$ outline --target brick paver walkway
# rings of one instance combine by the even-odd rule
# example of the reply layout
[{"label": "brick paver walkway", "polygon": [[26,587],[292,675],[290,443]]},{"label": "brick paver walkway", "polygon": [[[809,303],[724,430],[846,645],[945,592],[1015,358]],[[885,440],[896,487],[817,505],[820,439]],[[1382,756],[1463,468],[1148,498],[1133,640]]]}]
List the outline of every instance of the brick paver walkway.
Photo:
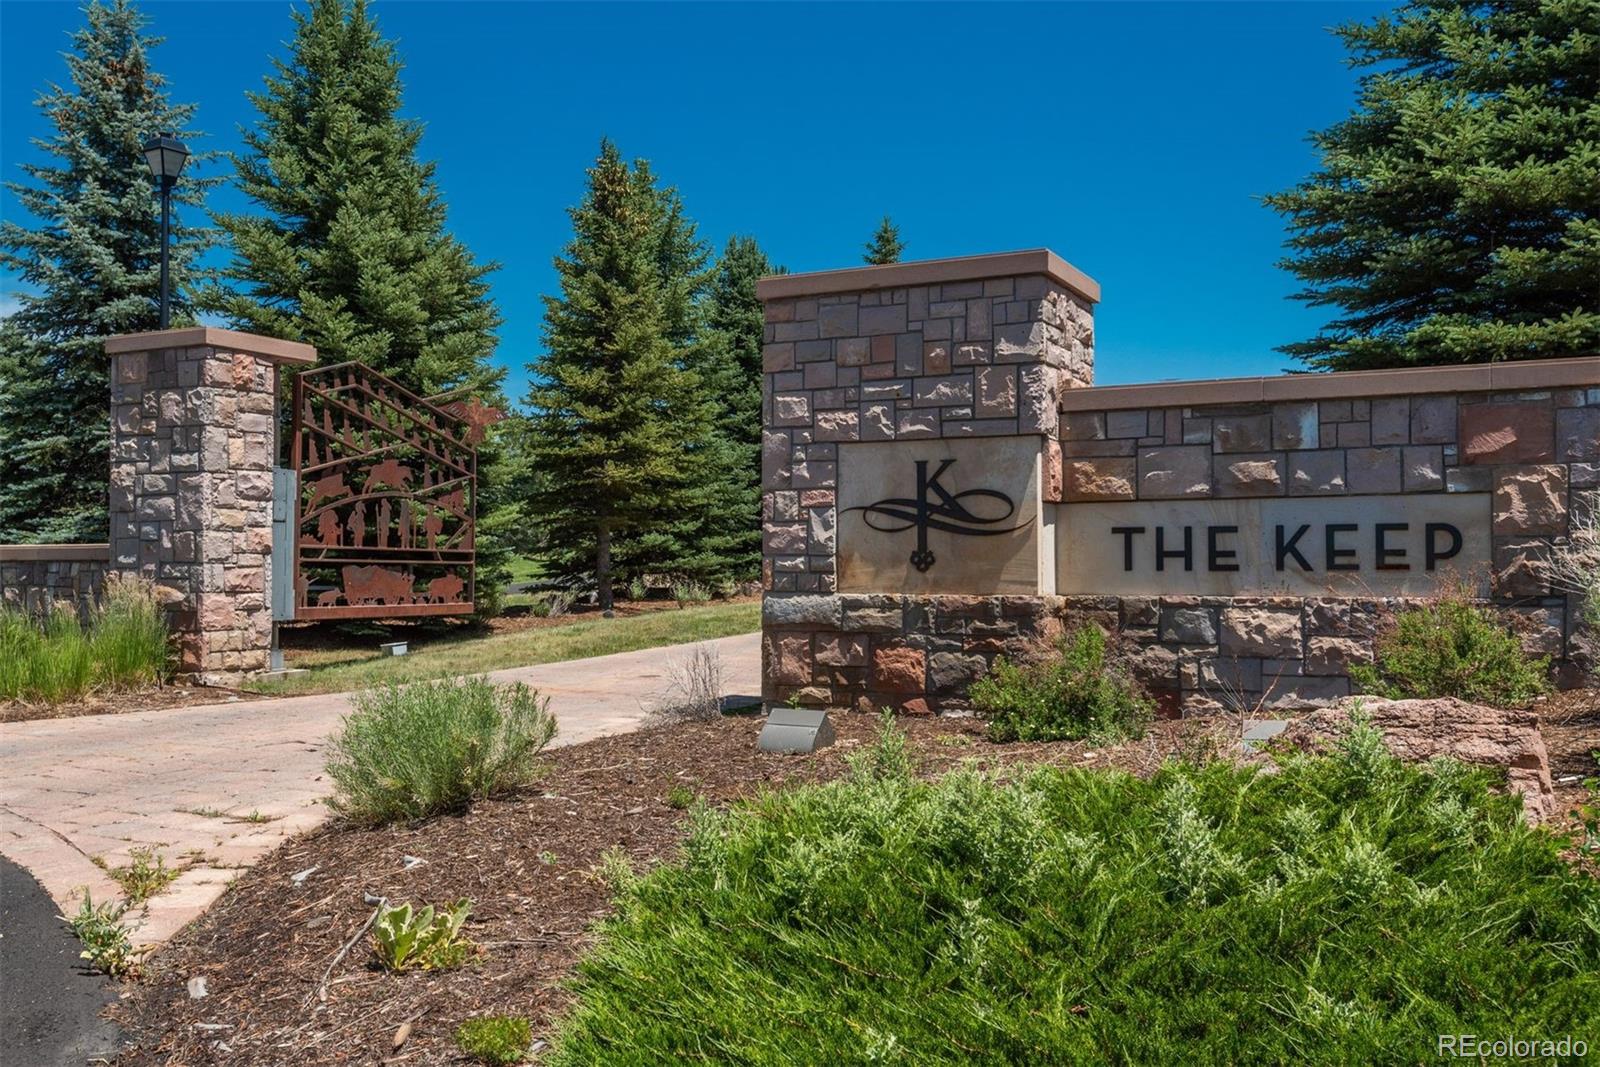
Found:
[{"label": "brick paver walkway", "polygon": [[[140,944],[161,942],[205,909],[233,877],[289,836],[319,824],[327,816],[323,745],[349,707],[347,694],[324,694],[112,715],[0,724],[0,852],[31,870],[61,908],[74,910],[85,886],[97,901],[116,899],[121,891],[92,860],[123,866],[136,846],[157,847],[169,865],[188,866],[166,891],[152,899],[133,939]],[[668,689],[670,666],[693,646],[674,646],[491,673],[495,681],[523,681],[549,696],[559,729],[555,744],[570,744],[638,728]],[[759,635],[748,634],[711,641],[724,664],[724,696],[759,695]]]}]

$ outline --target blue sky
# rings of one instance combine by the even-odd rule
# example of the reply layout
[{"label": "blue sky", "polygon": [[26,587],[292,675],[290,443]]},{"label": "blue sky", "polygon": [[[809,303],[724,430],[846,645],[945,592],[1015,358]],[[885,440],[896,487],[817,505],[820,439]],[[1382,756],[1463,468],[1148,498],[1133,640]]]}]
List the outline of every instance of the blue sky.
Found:
[{"label": "blue sky", "polygon": [[[556,4],[377,0],[373,10],[404,56],[405,112],[427,124],[422,151],[436,162],[453,229],[480,257],[501,263],[492,285],[505,322],[495,360],[510,369],[509,394],[525,393],[524,364],[539,351],[543,295],[556,285],[550,259],[569,237],[567,214],[604,134],[678,187],[702,235],[718,248],[731,233],[752,233],[790,271],[858,266],[861,245],[886,211],[901,225],[910,260],[1047,246],[1101,282],[1104,301],[1097,310],[1097,383],[1274,373],[1290,365],[1273,347],[1311,334],[1327,314],[1285,299],[1295,280],[1274,265],[1281,254],[1282,221],[1257,198],[1293,184],[1315,165],[1305,134],[1344,117],[1354,101],[1355,78],[1327,27],[1386,9],[1374,3],[856,4]],[[177,100],[196,100],[206,148],[232,149],[253,113],[246,99],[290,34],[289,2],[199,0],[142,4],[167,43],[153,53]],[[44,126],[31,101],[48,82],[66,77],[60,54],[80,19],[76,3],[0,0],[0,169],[13,180]],[[249,207],[229,188],[212,197],[220,210]],[[14,197],[0,197],[5,218],[19,217]],[[16,278],[0,274],[0,290],[15,291]]]}]

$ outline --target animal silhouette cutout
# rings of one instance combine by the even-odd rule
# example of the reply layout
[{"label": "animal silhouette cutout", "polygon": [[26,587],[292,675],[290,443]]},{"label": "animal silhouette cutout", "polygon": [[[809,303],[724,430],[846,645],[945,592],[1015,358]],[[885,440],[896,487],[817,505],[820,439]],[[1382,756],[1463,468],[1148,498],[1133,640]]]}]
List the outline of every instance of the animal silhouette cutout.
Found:
[{"label": "animal silhouette cutout", "polygon": [[364,485],[364,491],[370,493],[380,485],[399,490],[408,490],[414,473],[410,468],[393,459],[387,459],[374,466],[369,472]]}]

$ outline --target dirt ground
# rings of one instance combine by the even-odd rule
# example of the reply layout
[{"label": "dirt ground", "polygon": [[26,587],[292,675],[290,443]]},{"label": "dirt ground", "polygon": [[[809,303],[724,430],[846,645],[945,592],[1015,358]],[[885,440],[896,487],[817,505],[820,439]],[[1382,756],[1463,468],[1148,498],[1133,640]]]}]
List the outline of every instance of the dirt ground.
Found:
[{"label": "dirt ground", "polygon": [[235,699],[263,699],[263,695],[219,686],[168,685],[159,687],[129,692],[95,693],[82,700],[56,704],[15,701],[0,701],[0,722],[13,722],[167,709],[224,702]]}]

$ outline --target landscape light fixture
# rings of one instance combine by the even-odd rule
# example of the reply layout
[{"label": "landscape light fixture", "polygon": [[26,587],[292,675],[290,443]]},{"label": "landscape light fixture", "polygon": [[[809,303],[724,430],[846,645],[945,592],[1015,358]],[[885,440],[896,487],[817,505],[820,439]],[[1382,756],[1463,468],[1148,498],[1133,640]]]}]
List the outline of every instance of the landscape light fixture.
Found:
[{"label": "landscape light fixture", "polygon": [[155,136],[142,147],[152,176],[157,179],[161,198],[161,242],[159,327],[164,330],[170,326],[169,261],[170,211],[172,189],[185,164],[189,153],[185,145],[169,131]]}]

